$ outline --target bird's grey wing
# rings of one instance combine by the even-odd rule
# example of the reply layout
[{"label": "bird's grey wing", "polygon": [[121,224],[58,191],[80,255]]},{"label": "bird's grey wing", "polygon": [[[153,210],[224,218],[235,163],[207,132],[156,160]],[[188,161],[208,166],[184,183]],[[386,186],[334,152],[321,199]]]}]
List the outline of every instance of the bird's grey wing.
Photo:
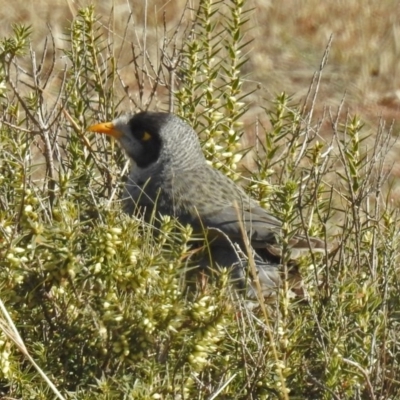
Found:
[{"label": "bird's grey wing", "polygon": [[[251,241],[252,246],[257,249],[266,247],[272,255],[281,256],[281,252],[282,246],[277,243],[278,236],[281,234],[281,229],[282,223],[276,218],[256,203],[253,201],[248,204],[248,207],[244,206],[243,221],[246,228],[246,232]],[[289,246],[292,250],[292,258],[296,258],[301,255],[303,250],[309,251],[310,248],[318,252],[326,252],[326,247],[325,242],[315,237],[308,237],[300,235],[296,235],[289,240]]]},{"label": "bird's grey wing", "polygon": [[261,208],[262,212],[253,207],[235,204],[229,204],[216,207],[212,210],[202,209],[197,209],[199,219],[204,228],[219,230],[225,234],[234,242],[242,242],[245,234],[249,238],[254,248],[265,245],[267,243],[276,243],[276,238],[280,231],[281,227],[281,222],[271,215],[266,211]]},{"label": "bird's grey wing", "polygon": [[[186,220],[194,226],[201,225],[197,228],[219,229],[235,242],[243,239],[242,224],[246,233],[255,242],[275,242],[274,238],[280,229],[281,222],[263,209],[238,186],[219,171],[206,166],[202,169],[185,172],[184,176],[177,175],[174,183],[175,201],[184,201],[177,209],[184,210],[181,216],[181,220]],[[185,185],[185,182],[190,182],[190,185]]]},{"label": "bird's grey wing", "polygon": [[[272,256],[281,257],[281,246],[278,239],[281,232],[281,222],[249,198],[248,204],[228,204],[223,206],[215,207],[212,211],[205,209],[197,209],[199,221],[203,229],[207,227],[210,237],[217,241],[221,231],[225,235],[234,243],[243,243],[246,235],[249,239],[251,246],[255,249],[266,249]],[[296,259],[311,248],[318,252],[325,252],[325,242],[317,238],[301,236],[297,235],[290,239],[289,246],[291,249],[291,258]]]},{"label": "bird's grey wing", "polygon": [[[281,222],[247,195],[242,189],[217,170],[210,168],[189,172],[185,171],[185,177],[176,177],[175,188],[179,193],[179,197],[185,204],[177,208],[185,210],[180,216],[181,222],[191,224],[196,231],[208,230],[212,239],[217,240],[226,240],[219,234],[226,235],[231,242],[242,244],[246,235],[254,249],[265,249],[274,256],[280,257],[280,249],[278,237],[281,233]],[[292,257],[297,258],[297,250],[307,250],[311,247],[325,249],[322,241],[313,238],[307,239],[299,235],[291,239]],[[184,186],[184,182],[191,182],[191,186]]]}]

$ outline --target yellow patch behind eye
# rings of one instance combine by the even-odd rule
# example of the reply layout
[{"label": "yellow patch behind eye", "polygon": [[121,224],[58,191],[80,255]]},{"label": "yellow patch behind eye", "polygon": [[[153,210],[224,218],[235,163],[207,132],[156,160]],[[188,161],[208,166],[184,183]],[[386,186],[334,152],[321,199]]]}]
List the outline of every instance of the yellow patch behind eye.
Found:
[{"label": "yellow patch behind eye", "polygon": [[146,132],[144,132],[142,139],[142,141],[149,141],[152,137],[150,133]]}]

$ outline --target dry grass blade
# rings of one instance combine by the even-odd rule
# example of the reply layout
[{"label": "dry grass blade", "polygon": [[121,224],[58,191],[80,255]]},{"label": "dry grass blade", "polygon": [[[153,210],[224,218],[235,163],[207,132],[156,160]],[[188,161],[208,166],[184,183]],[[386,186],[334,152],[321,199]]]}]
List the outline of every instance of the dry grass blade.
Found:
[{"label": "dry grass blade", "polygon": [[5,319],[0,319],[0,328],[6,336],[9,339],[17,346],[20,351],[29,361],[42,377],[49,386],[55,395],[61,400],[66,400],[61,394],[53,383],[42,369],[41,369],[30,355],[15,325],[4,304],[0,298],[0,308]]}]

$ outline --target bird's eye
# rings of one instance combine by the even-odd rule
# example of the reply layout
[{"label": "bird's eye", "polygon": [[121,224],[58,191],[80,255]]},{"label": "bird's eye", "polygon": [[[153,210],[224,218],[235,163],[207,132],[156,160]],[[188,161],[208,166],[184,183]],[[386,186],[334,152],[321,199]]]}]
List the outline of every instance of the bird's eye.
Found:
[{"label": "bird's eye", "polygon": [[152,139],[152,135],[146,131],[143,134],[142,138],[140,139],[143,141],[148,141]]}]

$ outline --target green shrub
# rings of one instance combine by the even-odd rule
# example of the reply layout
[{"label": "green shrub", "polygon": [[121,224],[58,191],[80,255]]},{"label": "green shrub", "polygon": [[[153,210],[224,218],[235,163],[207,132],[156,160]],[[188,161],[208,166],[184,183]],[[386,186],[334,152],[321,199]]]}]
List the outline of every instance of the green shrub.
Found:
[{"label": "green shrub", "polygon": [[[217,399],[319,398],[324,399],[396,398],[399,391],[399,298],[398,261],[399,221],[388,183],[390,169],[384,157],[396,139],[382,120],[375,135],[364,135],[360,119],[338,112],[314,123],[313,116],[322,70],[318,73],[305,104],[296,106],[286,94],[279,94],[265,110],[270,126],[258,125],[256,150],[251,153],[256,167],[250,174],[239,174],[237,164],[248,150],[240,148],[240,138],[244,131],[242,120],[250,93],[241,70],[245,62],[247,8],[243,1],[219,2],[201,1],[188,30],[177,28],[171,37],[164,31],[163,49],[155,60],[139,46],[133,48],[131,65],[138,91],[130,92],[120,73],[121,53],[103,30],[91,6],[79,12],[65,38],[62,67],[55,61],[60,52],[48,40],[40,60],[28,48],[30,28],[15,25],[12,36],[0,42],[0,106],[2,115],[0,133],[0,277],[2,309],[0,344],[0,384],[2,395],[17,398],[53,398],[58,388],[58,397],[84,399]],[[283,221],[282,247],[299,230],[325,239],[329,253],[323,258],[312,254],[301,261],[308,292],[308,302],[290,301],[284,287],[276,303],[251,306],[230,286],[228,270],[207,275],[194,269],[190,244],[191,230],[164,216],[158,229],[122,213],[118,198],[128,165],[119,148],[105,138],[85,133],[85,127],[96,120],[109,120],[128,109],[127,103],[136,109],[160,106],[160,98],[198,130],[208,160],[236,180],[240,178],[248,191]],[[330,122],[329,134],[320,132],[325,122]]]}]

